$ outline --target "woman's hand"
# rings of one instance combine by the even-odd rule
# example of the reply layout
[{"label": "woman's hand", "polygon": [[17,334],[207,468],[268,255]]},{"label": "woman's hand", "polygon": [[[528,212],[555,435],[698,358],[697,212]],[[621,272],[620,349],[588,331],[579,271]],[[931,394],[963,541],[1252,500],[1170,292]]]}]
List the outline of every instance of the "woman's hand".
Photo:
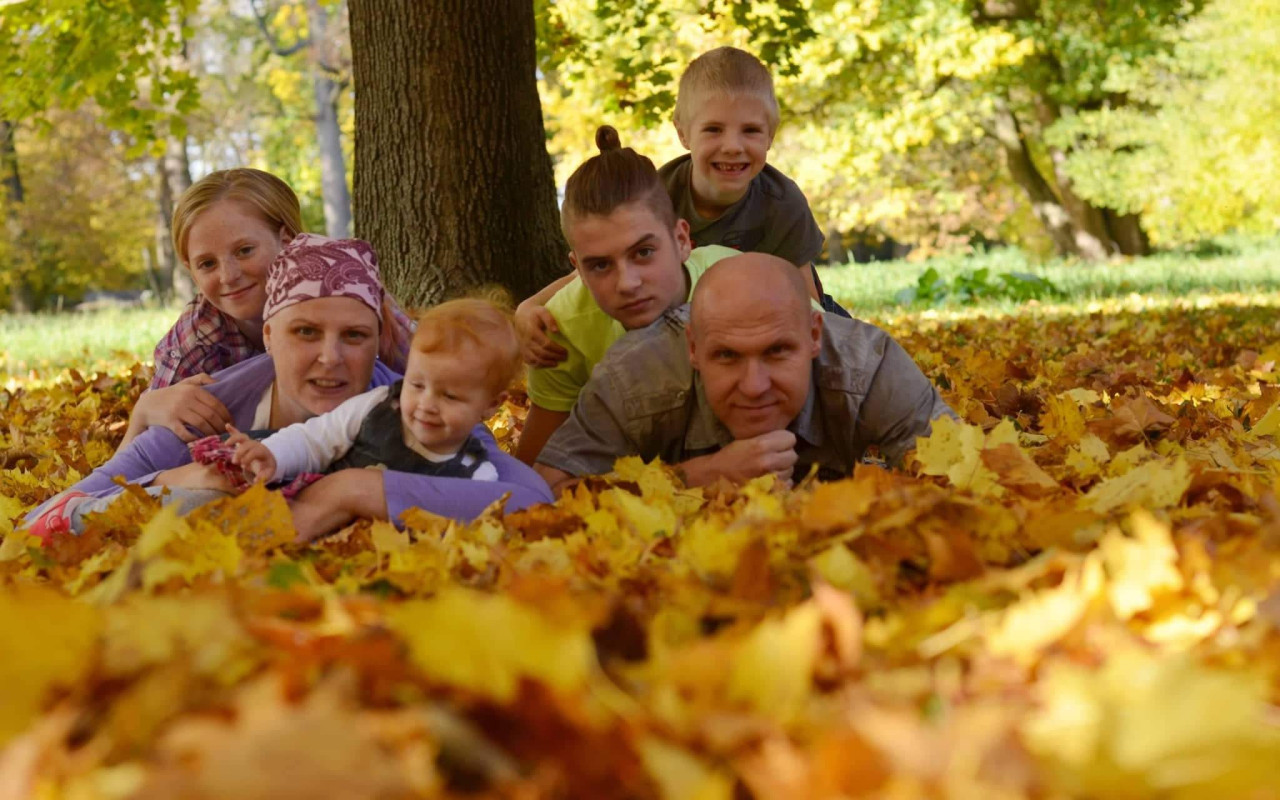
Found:
[{"label": "woman's hand", "polygon": [[543,368],[553,367],[566,359],[568,354],[565,348],[553,341],[548,334],[559,332],[558,324],[549,310],[543,305],[536,303],[533,297],[519,305],[514,315],[514,321],[521,340],[522,354],[526,364],[532,367]]},{"label": "woman's hand", "polygon": [[233,421],[225,405],[203,387],[216,381],[208,375],[201,373],[165,388],[149,390],[140,396],[131,415],[123,446],[149,427],[160,426],[168,428],[185,443],[205,436],[219,434]]},{"label": "woman's hand", "polygon": [[193,462],[182,466],[157,473],[152,485],[199,490],[203,489],[219,491],[230,494],[235,494],[236,490],[229,480],[213,466]]},{"label": "woman's hand", "polygon": [[382,471],[369,469],[346,469],[326,476],[309,486],[290,502],[298,542],[308,542],[336,532],[358,518],[386,519],[387,513]]}]

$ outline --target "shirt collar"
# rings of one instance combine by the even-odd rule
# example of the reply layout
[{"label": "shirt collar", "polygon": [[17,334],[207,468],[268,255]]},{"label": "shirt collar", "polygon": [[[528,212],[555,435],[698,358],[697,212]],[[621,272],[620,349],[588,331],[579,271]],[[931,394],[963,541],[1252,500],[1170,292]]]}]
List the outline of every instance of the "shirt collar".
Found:
[{"label": "shirt collar", "polygon": [[823,444],[824,436],[820,410],[818,406],[818,389],[816,378],[819,365],[816,358],[812,364],[812,370],[809,391],[805,403],[797,417],[789,424],[787,429],[794,433],[798,438],[815,447],[819,447]]},{"label": "shirt collar", "polygon": [[707,399],[704,386],[696,369],[693,373],[694,389],[694,398],[690,421],[686,429],[685,440],[685,452],[694,452],[720,449],[733,441],[733,437],[721,421],[715,416]]}]

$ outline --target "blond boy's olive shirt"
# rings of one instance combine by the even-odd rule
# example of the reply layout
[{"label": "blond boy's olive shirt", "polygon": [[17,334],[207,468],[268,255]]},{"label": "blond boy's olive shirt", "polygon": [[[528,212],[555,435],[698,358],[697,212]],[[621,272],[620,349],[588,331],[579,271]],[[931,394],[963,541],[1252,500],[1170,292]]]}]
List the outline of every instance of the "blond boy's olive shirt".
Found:
[{"label": "blond boy's olive shirt", "polygon": [[[670,465],[715,452],[734,441],[732,436],[711,410],[701,380],[689,361],[684,330],[690,309],[687,305],[667,312],[650,326],[628,333],[608,352],[581,393],[567,421],[553,435],[538,457],[538,462],[573,475],[608,473],[618,457],[637,455],[649,461],[657,456]],[[905,350],[883,330],[860,321],[824,313],[821,349],[814,362],[809,394],[803,409],[787,428],[797,436],[795,475],[803,475],[816,464],[820,478],[831,479],[850,474],[869,446],[877,445],[883,458],[896,465],[915,445],[916,437],[929,435],[934,418],[954,414]]]},{"label": "blond boy's olive shirt", "polygon": [[794,181],[768,163],[750,182],[745,195],[714,220],[705,219],[697,213],[691,185],[692,161],[690,154],[685,154],[662,166],[659,172],[678,216],[688,221],[695,245],[722,245],[744,252],[760,252],[778,256],[798,266],[814,263],[822,251],[824,236],[811,211],[805,195]]},{"label": "blond boy's olive shirt", "polygon": [[[551,298],[546,307],[556,319],[559,331],[550,337],[566,349],[567,357],[559,364],[550,368],[529,369],[527,381],[529,397],[533,403],[547,410],[565,412],[571,410],[579,393],[590,377],[593,367],[601,361],[608,349],[626,333],[622,325],[601,309],[580,277],[575,277]],[[711,265],[724,258],[737,255],[736,251],[723,247],[711,246],[693,249],[684,265],[689,278],[690,291]]]}]

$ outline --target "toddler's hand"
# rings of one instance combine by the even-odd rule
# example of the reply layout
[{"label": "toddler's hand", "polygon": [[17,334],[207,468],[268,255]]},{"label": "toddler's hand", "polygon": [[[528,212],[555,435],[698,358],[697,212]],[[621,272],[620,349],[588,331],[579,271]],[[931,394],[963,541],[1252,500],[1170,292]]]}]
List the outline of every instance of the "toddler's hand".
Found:
[{"label": "toddler's hand", "polygon": [[551,339],[549,334],[559,332],[558,325],[553,315],[545,307],[527,300],[518,307],[514,316],[514,321],[521,339],[522,353],[525,363],[532,367],[545,368],[553,367],[567,358],[567,350]]},{"label": "toddler's hand", "polygon": [[266,483],[274,477],[277,465],[273,453],[261,442],[252,439],[229,423],[226,430],[231,434],[227,441],[236,449],[231,461],[242,468],[254,483]]}]

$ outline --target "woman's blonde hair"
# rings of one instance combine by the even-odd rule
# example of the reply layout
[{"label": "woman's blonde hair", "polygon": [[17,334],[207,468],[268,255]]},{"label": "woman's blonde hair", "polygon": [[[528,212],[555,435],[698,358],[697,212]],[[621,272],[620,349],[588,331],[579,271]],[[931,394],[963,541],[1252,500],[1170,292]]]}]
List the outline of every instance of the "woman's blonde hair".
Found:
[{"label": "woman's blonde hair", "polygon": [[187,245],[191,227],[200,214],[215,204],[225,199],[239,200],[254,211],[273,231],[283,227],[286,241],[302,231],[300,202],[294,191],[281,179],[265,171],[249,168],[236,168],[211,173],[192,185],[180,198],[174,208],[171,227],[175,252],[185,265],[188,261]]}]

